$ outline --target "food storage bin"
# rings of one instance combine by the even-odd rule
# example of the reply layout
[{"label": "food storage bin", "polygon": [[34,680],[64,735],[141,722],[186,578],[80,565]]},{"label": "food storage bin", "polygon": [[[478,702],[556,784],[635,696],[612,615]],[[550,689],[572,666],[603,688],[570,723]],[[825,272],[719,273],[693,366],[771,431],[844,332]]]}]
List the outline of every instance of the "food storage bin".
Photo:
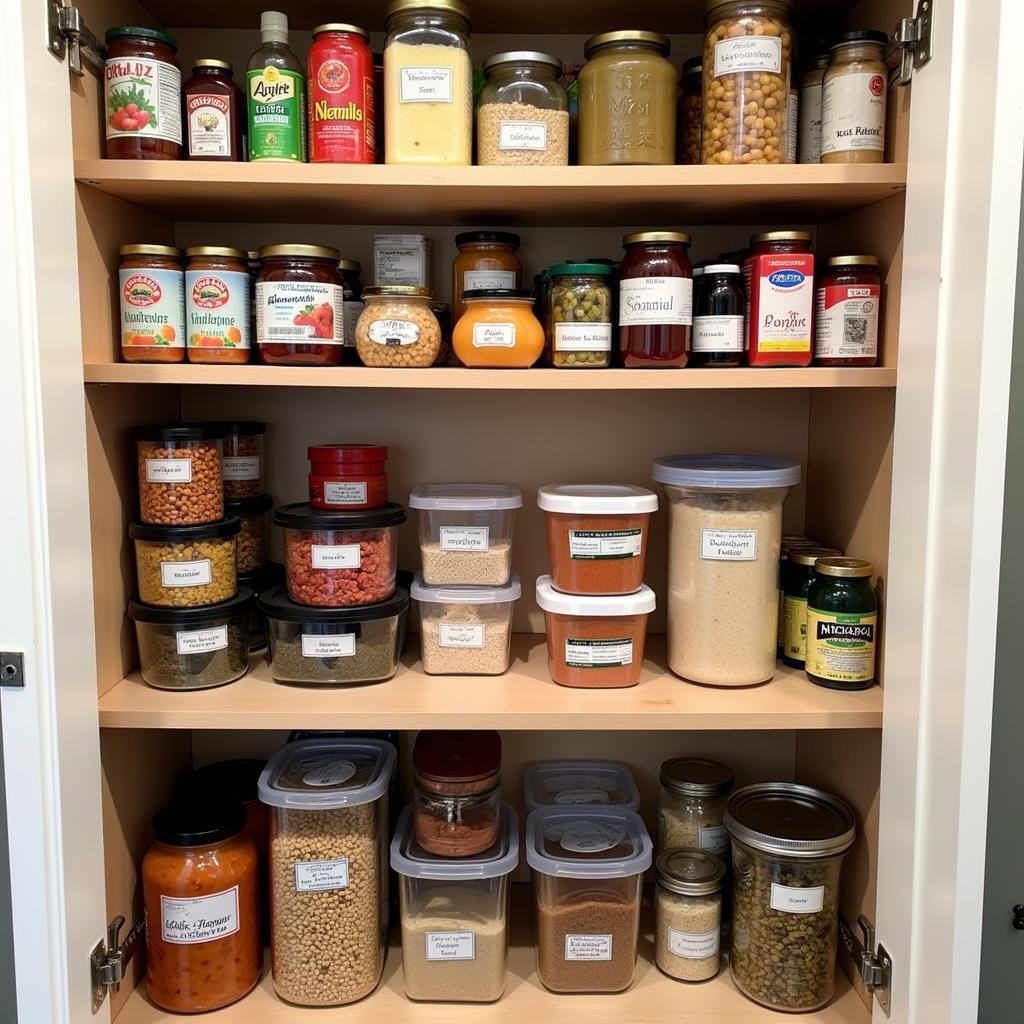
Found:
[{"label": "food storage bin", "polygon": [[375,989],[383,969],[388,915],[388,789],[396,759],[395,747],[383,740],[324,738],[289,743],[275,754],[260,777],[260,800],[271,808],[270,870],[271,874],[271,956],[273,984],[278,995],[287,1002],[308,1006],[331,1006],[354,1002]]},{"label": "food storage bin", "polygon": [[400,619],[409,606],[408,592],[399,588],[386,601],[349,608],[325,608],[300,605],[289,599],[284,589],[278,588],[262,594],[258,605],[266,618],[271,651],[270,670],[276,682],[315,685],[336,685],[377,682],[389,679],[397,672],[401,650]]},{"label": "food storage bin", "polygon": [[223,429],[210,425],[186,426],[141,426],[132,430],[137,452],[140,518],[142,523],[164,525],[191,525],[217,521],[224,516],[224,491],[222,472]]},{"label": "food storage bin", "polygon": [[156,526],[133,522],[129,524],[128,535],[134,542],[139,600],[150,605],[181,607],[196,607],[217,604],[234,597],[237,591],[237,539],[241,525],[237,518],[225,518],[218,522],[197,526]]},{"label": "food storage bin", "polygon": [[665,850],[658,858],[656,864],[655,917],[655,962],[664,973],[677,980],[699,982],[715,977],[719,971],[722,909],[722,888],[726,873],[726,865],[713,854],[697,849],[674,848]]},{"label": "food storage bin", "polygon": [[832,997],[835,984],[841,864],[856,835],[853,812],[838,798],[817,789],[793,783],[762,783],[738,789],[728,802],[724,821],[732,841],[732,886],[733,908],[730,955],[731,972],[738,989],[754,1001],[779,1011],[810,1012],[825,1006]]},{"label": "food storage bin", "polygon": [[309,484],[310,506],[320,510],[368,510],[378,508],[388,503],[388,479],[386,469],[388,450],[386,446],[370,444],[328,444],[308,447],[307,453],[310,463]]},{"label": "food storage bin", "polygon": [[545,514],[551,584],[559,591],[581,595],[610,595],[634,593],[643,586],[651,515],[658,507],[658,495],[647,489],[635,486],[600,484],[543,485],[538,491],[538,506]]},{"label": "food storage bin", "polygon": [[262,593],[273,588],[285,585],[284,567],[280,563],[268,562],[263,568],[252,573],[238,575],[238,586],[248,588],[254,592],[254,600],[251,607],[250,653],[261,651],[267,648],[267,640],[265,619],[258,603],[258,599]]},{"label": "food storage bin", "polygon": [[655,609],[655,593],[645,585],[633,594],[609,597],[584,596],[565,594],[552,587],[549,576],[540,576],[536,585],[537,602],[545,614],[549,672],[553,681],[563,686],[587,688],[625,687],[639,684],[642,667],[648,614]]},{"label": "food storage bin", "polygon": [[264,493],[266,480],[264,452],[265,423],[256,421],[212,421],[202,425],[224,431],[222,468],[223,472],[225,500],[231,500],[254,497]]},{"label": "food storage bin", "polygon": [[526,832],[526,859],[532,871],[536,909],[537,965],[539,979],[550,991],[571,993],[618,992],[630,987],[637,957],[643,874],[652,863],[652,844],[640,816],[626,808],[596,807],[544,807],[529,813]]},{"label": "food storage bin", "polygon": [[528,812],[544,806],[596,805],[624,807],[634,811],[639,811],[640,795],[635,781],[629,770],[621,764],[601,761],[554,761],[529,765],[524,771],[523,782],[524,805]]},{"label": "food storage bin", "polygon": [[406,994],[410,999],[446,1002],[492,1002],[502,996],[506,982],[510,874],[517,867],[519,846],[517,817],[512,807],[503,803],[500,810],[498,838],[492,846],[477,855],[455,861],[426,852],[415,840],[412,808],[404,809],[391,845],[391,866],[399,878],[400,890],[403,980]]},{"label": "food storage bin", "polygon": [[135,633],[139,650],[141,676],[148,685],[161,689],[194,690],[216,687],[236,680],[248,671],[253,598],[252,591],[240,588],[235,597],[212,606],[195,608],[154,607],[134,600],[129,603],[128,616],[135,624]]},{"label": "food storage bin", "polygon": [[726,857],[729,849],[728,834],[723,824],[726,801],[735,784],[733,771],[725,765],[712,760],[697,758],[675,758],[661,763],[658,801],[658,850],[676,847],[685,847],[703,850]]},{"label": "food storage bin", "polygon": [[668,659],[671,670],[688,681],[721,686],[743,686],[770,681],[776,666],[779,564],[784,500],[801,475],[799,463],[786,459],[757,456],[708,454],[671,456],[655,460],[653,478],[664,485],[670,504]]},{"label": "food storage bin", "polygon": [[429,484],[416,486],[410,495],[409,506],[417,510],[423,581],[430,586],[453,584],[500,587],[508,583],[511,573],[511,553],[516,510],[523,506],[522,492],[515,486],[499,484]]},{"label": "food storage bin", "polygon": [[304,502],[278,507],[273,521],[283,528],[286,580],[289,597],[298,603],[312,606],[343,607],[376,603],[388,599],[395,589],[398,526],[406,520],[403,507],[392,503],[371,511],[317,511]]},{"label": "food storage bin", "polygon": [[418,574],[412,585],[411,597],[420,603],[422,660],[425,673],[441,675],[467,674],[500,675],[508,670],[514,605],[521,595],[521,585],[518,574],[513,573],[506,585],[495,587],[454,586],[428,586]]},{"label": "food storage bin", "polygon": [[237,543],[237,567],[240,574],[256,573],[267,562],[269,555],[268,515],[273,503],[271,495],[263,494],[248,498],[243,498],[225,501],[226,515],[239,519],[241,527]]}]

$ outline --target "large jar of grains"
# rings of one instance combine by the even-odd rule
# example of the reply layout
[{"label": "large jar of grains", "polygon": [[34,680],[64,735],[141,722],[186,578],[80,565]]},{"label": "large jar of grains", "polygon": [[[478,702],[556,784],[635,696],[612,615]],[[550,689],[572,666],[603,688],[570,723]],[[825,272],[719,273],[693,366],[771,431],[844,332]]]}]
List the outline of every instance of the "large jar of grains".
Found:
[{"label": "large jar of grains", "polygon": [[358,321],[356,331],[356,352],[365,366],[430,367],[437,360],[441,350],[441,329],[437,318],[431,308],[432,293],[429,289],[410,286],[391,285],[370,287],[364,290],[365,307]]},{"label": "large jar of grains", "polygon": [[864,30],[844,34],[832,49],[831,62],[824,76],[822,102],[821,163],[881,163],[884,159],[888,73],[884,53],[888,37],[884,32]]},{"label": "large jar of grains", "polygon": [[703,59],[704,74],[702,155],[704,164],[777,164],[787,162],[787,120],[789,100],[792,40],[789,18],[792,7],[790,0],[709,0]]},{"label": "large jar of grains", "polygon": [[738,789],[729,801],[724,820],[732,841],[732,884],[733,906],[730,958],[732,976],[739,990],[753,1000],[778,1011],[811,1012],[826,1005],[834,993],[841,864],[855,837],[855,819],[850,809],[839,799],[822,791],[793,783],[763,783]]},{"label": "large jar of grains", "polygon": [[708,980],[718,973],[720,962],[720,940],[722,909],[722,887],[726,872],[725,864],[716,856],[696,849],[675,848],[664,851],[657,859],[655,959],[658,966],[664,973],[678,980],[695,982]]},{"label": "large jar of grains", "polygon": [[726,800],[735,783],[733,771],[725,765],[711,760],[692,758],[677,758],[665,762],[661,765],[658,804],[658,850],[674,847],[685,847],[708,851],[713,854],[724,855],[729,851],[728,837],[723,824]]}]

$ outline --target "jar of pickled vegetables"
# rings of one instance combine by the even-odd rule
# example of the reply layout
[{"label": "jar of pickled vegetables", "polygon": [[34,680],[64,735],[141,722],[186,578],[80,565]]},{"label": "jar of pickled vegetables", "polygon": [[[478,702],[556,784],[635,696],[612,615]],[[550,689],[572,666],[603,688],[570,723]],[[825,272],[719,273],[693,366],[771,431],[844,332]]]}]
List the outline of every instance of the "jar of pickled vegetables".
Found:
[{"label": "jar of pickled vegetables", "polygon": [[612,318],[611,265],[595,263],[563,263],[550,268],[549,320],[551,327],[553,365],[558,368],[604,368],[610,366],[613,331]]}]

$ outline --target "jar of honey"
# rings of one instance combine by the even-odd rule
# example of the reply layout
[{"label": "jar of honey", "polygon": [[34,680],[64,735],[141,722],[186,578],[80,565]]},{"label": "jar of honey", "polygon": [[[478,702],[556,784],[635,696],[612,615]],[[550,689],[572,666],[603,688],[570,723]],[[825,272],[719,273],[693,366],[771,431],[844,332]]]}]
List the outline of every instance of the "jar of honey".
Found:
[{"label": "jar of honey", "polygon": [[544,345],[544,329],[532,310],[535,297],[532,291],[494,288],[468,290],[463,295],[467,310],[455,326],[453,341],[456,356],[466,367],[529,368],[541,357]]}]

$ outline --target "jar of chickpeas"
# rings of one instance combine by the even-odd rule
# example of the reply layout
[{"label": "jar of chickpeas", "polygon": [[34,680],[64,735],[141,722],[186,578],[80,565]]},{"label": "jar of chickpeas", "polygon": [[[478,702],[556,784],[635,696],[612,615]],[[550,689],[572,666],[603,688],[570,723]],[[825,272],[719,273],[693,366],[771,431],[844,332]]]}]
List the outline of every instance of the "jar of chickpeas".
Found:
[{"label": "jar of chickpeas", "polygon": [[703,59],[703,104],[702,163],[707,164],[778,164],[787,162],[787,118],[789,104],[792,40],[789,18],[792,7],[791,0],[709,0],[706,10],[706,29]]},{"label": "jar of chickpeas", "polygon": [[680,78],[680,92],[678,108],[677,145],[677,163],[689,165],[701,164],[701,130],[703,119],[702,88],[702,59],[700,55],[683,62]]}]

